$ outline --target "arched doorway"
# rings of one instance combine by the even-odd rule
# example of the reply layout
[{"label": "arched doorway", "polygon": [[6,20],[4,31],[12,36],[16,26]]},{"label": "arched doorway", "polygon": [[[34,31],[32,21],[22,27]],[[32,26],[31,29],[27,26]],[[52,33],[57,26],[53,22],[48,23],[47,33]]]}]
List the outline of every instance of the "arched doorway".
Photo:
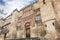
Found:
[{"label": "arched doorway", "polygon": [[26,38],[30,38],[30,22],[26,22],[25,25],[26,34]]}]

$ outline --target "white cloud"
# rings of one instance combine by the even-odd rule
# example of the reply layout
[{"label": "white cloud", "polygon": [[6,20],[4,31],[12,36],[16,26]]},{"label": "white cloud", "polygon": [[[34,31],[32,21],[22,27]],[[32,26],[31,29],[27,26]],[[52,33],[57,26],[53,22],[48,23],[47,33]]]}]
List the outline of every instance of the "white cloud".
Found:
[{"label": "white cloud", "polygon": [[[13,11],[15,9],[21,10],[21,9],[30,4],[33,2],[37,1],[35,0],[4,0],[5,4],[4,6],[0,5],[0,10],[4,10],[4,13],[3,11],[4,14],[0,13],[1,17],[0,15],[0,20],[2,15],[3,18],[5,18],[10,15]],[[4,15],[5,13],[7,15]]]}]

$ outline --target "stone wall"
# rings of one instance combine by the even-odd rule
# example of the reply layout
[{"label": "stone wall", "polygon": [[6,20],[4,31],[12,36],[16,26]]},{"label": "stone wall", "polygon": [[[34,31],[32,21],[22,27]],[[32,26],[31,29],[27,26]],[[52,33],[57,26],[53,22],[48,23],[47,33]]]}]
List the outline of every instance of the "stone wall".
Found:
[{"label": "stone wall", "polygon": [[[19,38],[26,38],[26,35],[25,24],[28,22],[32,23],[30,25],[30,32],[31,30],[30,35],[32,37],[38,37],[39,38],[43,37],[44,39],[44,37],[48,39],[49,40],[50,39],[51,40],[55,40],[57,38],[58,32],[56,30],[55,24],[54,24],[56,20],[58,25],[59,23],[60,25],[60,13],[59,15],[60,11],[59,13],[60,9],[59,6],[60,8],[60,3],[55,0],[56,1],[52,0],[54,1],[50,0],[45,0],[45,4],[44,5],[43,0],[39,0],[39,2],[29,7],[28,7],[25,9],[19,12],[18,11],[14,11],[13,14],[4,21],[1,20],[0,23],[0,27],[6,27],[5,28],[7,27],[8,29],[9,31],[6,35],[4,34],[0,35],[0,40],[4,40],[5,35],[6,36],[6,39],[10,39],[14,38],[18,39]],[[39,13],[41,16],[40,15],[41,19],[42,24],[41,22],[39,26],[38,26],[36,22],[36,18],[35,20],[36,15],[38,15]],[[39,10],[38,11],[36,14],[35,10],[37,9],[41,9]],[[7,24],[10,23],[8,26],[6,26],[5,24]],[[53,1],[53,5],[52,3]],[[5,25],[5,26],[2,26],[4,25]],[[0,29],[0,31],[1,31],[1,30]]]}]

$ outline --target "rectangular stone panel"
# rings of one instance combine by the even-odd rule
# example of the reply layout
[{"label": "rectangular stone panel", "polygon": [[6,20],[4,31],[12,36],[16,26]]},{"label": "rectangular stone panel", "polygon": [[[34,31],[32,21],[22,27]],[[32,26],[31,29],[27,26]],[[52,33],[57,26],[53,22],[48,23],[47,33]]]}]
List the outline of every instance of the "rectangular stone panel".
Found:
[{"label": "rectangular stone panel", "polygon": [[50,2],[47,4],[42,5],[42,7],[40,9],[42,20],[42,22],[52,19],[56,18],[55,17],[55,13],[53,8],[51,2]]}]

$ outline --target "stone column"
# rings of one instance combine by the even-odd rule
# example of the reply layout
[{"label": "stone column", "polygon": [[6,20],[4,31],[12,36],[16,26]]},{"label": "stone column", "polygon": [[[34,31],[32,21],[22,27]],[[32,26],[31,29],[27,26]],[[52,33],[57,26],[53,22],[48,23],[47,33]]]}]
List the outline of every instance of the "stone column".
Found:
[{"label": "stone column", "polygon": [[23,30],[23,34],[22,37],[25,38],[26,38],[26,31],[24,26]]}]

